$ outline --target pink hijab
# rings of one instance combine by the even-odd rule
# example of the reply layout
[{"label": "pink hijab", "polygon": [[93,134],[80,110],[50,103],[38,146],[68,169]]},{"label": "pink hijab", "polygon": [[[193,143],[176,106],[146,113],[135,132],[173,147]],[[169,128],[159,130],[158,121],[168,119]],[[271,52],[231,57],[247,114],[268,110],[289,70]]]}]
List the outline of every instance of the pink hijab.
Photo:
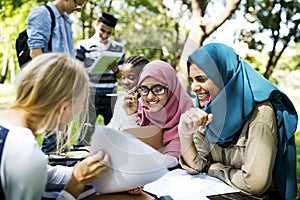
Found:
[{"label": "pink hijab", "polygon": [[146,77],[151,77],[164,84],[168,86],[168,100],[162,109],[156,112],[150,112],[143,102],[141,98],[139,100],[138,115],[140,119],[140,126],[154,125],[158,126],[164,130],[163,140],[163,144],[165,148],[163,152],[164,153],[171,155],[177,158],[179,157],[180,149],[180,143],[178,133],[178,125],[181,114],[193,107],[193,103],[190,97],[185,90],[177,77],[175,69],[170,65],[163,61],[157,60],[149,63],[144,67],[140,75],[138,85],[139,87]]}]

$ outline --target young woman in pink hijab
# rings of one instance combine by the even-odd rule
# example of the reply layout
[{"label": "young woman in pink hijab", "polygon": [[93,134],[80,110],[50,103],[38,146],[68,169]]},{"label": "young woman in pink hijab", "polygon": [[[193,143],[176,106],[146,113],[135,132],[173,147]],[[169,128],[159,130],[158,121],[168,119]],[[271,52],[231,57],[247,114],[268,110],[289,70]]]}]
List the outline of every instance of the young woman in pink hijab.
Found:
[{"label": "young woman in pink hijab", "polygon": [[156,60],[146,64],[141,73],[137,88],[133,88],[124,99],[123,107],[128,115],[136,115],[139,119],[139,125],[144,126],[154,125],[161,128],[163,132],[163,146],[162,153],[178,158],[180,153],[180,142],[178,134],[178,125],[181,114],[193,107],[192,101],[180,82],[173,67],[164,61]]}]

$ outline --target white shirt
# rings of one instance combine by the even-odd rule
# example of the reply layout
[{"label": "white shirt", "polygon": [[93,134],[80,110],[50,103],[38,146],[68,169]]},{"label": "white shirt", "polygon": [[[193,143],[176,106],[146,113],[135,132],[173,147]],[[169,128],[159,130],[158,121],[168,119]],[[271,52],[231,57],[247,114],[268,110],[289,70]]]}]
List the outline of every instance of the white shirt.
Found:
[{"label": "white shirt", "polygon": [[[40,200],[47,181],[47,158],[41,150],[31,130],[21,127],[16,126],[0,121],[0,126],[1,126],[9,130],[2,153],[1,170],[1,182],[6,200]],[[63,174],[58,172],[57,168],[48,167],[49,179],[54,183],[55,181],[65,183],[72,173],[72,169],[66,170]],[[63,191],[57,199],[75,199],[68,192]],[[59,178],[52,178],[58,175],[63,176]]]},{"label": "white shirt", "polygon": [[122,130],[132,128],[140,127],[141,126],[139,124],[140,120],[137,113],[133,114],[129,116],[127,114],[123,108],[124,95],[122,95],[118,97],[115,105],[114,110],[113,116],[111,120],[107,125],[108,127],[113,128],[117,130]]},{"label": "white shirt", "polygon": [[[96,49],[96,51],[92,51],[89,53],[86,52],[85,54],[86,58],[90,58],[90,59],[94,60],[101,55],[102,52],[107,51],[113,51],[122,52],[124,56],[124,49],[122,45],[114,40],[113,40],[110,38],[109,37],[106,44],[103,44],[99,43],[99,36],[95,34],[91,37],[91,38],[83,40],[80,40],[77,44],[76,48],[79,49],[80,49],[81,46],[85,48],[87,50]],[[91,84],[92,87],[103,88],[116,88],[117,86],[117,82],[113,83],[101,83]],[[110,74],[114,74],[115,73],[111,70],[108,71],[104,73]]]}]

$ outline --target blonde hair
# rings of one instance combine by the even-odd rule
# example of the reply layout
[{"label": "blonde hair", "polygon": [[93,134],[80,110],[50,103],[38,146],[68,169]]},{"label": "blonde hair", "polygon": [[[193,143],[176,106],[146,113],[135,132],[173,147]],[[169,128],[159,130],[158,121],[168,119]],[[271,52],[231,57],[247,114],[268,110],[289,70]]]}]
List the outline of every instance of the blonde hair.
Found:
[{"label": "blonde hair", "polygon": [[[66,54],[60,53],[47,53],[39,55],[35,58],[26,66],[21,70],[16,83],[17,90],[16,91],[16,103],[11,107],[24,110],[27,114],[26,118],[29,123],[37,123],[37,129],[32,131],[45,131],[54,121],[56,126],[54,131],[59,132],[58,128],[60,119],[60,114],[57,118],[57,109],[65,102],[70,102],[75,101],[79,96],[83,96],[85,104],[84,108],[82,112],[82,116],[86,117],[87,115],[89,92],[89,78],[82,64],[78,61]],[[68,134],[57,134],[58,142],[63,137],[68,136],[67,144],[61,145],[63,146],[70,143],[71,128],[68,128]],[[77,134],[78,134],[83,125],[84,120],[81,120]]]}]

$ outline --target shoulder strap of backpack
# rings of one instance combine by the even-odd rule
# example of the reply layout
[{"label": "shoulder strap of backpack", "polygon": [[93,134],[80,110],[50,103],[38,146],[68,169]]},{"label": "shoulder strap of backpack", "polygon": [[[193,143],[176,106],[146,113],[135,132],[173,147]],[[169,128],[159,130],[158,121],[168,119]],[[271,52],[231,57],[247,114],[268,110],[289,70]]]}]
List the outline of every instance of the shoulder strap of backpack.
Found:
[{"label": "shoulder strap of backpack", "polygon": [[[2,158],[2,154],[4,146],[4,145],[7,135],[9,131],[9,130],[1,126],[0,127],[0,165],[1,163]],[[5,199],[4,192],[2,187],[1,180],[1,175],[0,177],[0,199],[6,200]]]},{"label": "shoulder strap of backpack", "polygon": [[51,16],[51,29],[50,38],[48,44],[48,50],[52,51],[52,35],[55,25],[55,17],[53,12],[51,8],[49,7],[51,6],[46,5],[45,6],[48,10]]}]

